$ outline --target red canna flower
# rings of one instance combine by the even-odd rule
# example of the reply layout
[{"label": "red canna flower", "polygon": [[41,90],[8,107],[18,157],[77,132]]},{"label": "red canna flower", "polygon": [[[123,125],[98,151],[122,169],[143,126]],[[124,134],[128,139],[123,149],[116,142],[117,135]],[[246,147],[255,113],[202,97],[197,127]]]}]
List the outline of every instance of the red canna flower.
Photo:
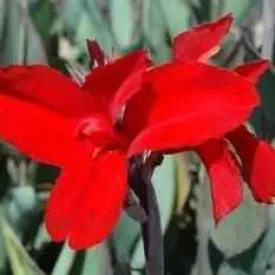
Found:
[{"label": "red canna flower", "polygon": [[[149,60],[143,51],[135,52],[105,64],[102,51],[96,46],[96,52],[92,44],[89,52],[99,65],[86,78],[84,85],[80,87],[71,80],[53,69],[41,65],[27,66],[12,66],[0,69],[0,136],[6,141],[12,144],[22,152],[39,161],[55,165],[61,168],[61,174],[47,204],[46,215],[46,227],[54,241],[68,240],[71,247],[75,249],[82,249],[96,244],[108,236],[119,217],[127,189],[128,167],[129,159],[147,151],[170,153],[186,150],[195,149],[200,153],[213,181],[213,195],[216,220],[227,213],[230,200],[239,203],[240,193],[238,166],[223,136],[239,127],[250,115],[252,110],[259,102],[253,83],[242,76],[228,70],[200,63],[195,60],[167,64],[152,68]],[[219,196],[225,187],[230,199],[224,205]]]},{"label": "red canna flower", "polygon": [[[240,182],[239,169],[241,168],[243,172],[243,177],[248,183],[256,200],[267,203],[271,203],[275,195],[275,151],[270,145],[263,141],[259,140],[248,131],[245,126],[241,126],[227,134],[223,140],[220,139],[206,143],[197,149],[208,170],[212,183],[212,195],[215,219],[217,221],[237,206],[241,201],[242,197],[241,192],[242,186]],[[174,58],[174,62],[181,63],[195,60],[201,62],[207,62],[207,59],[217,52],[220,43],[229,30],[233,19],[231,13],[217,20],[200,25],[175,37],[173,46]],[[265,60],[259,60],[235,67],[234,71],[248,80],[255,86],[259,78],[269,66],[269,62]],[[241,167],[237,166],[234,154],[228,147],[228,143],[234,146],[235,152],[241,160]],[[218,161],[212,161],[219,149],[221,157]]]}]

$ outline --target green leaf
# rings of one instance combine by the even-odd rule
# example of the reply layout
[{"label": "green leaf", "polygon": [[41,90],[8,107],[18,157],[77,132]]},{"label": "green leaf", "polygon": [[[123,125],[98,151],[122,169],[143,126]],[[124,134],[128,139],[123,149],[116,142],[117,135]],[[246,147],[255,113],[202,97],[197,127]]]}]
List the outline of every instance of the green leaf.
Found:
[{"label": "green leaf", "polygon": [[111,237],[111,241],[115,255],[114,255],[117,260],[122,263],[124,262],[128,262],[130,260],[132,251],[135,247],[136,242],[140,235],[140,225],[125,213],[121,216],[121,217],[116,227],[115,228]]},{"label": "green leaf", "polygon": [[12,271],[14,275],[43,275],[44,273],[29,256],[19,240],[17,238],[12,228],[3,216],[1,216],[0,227],[1,225],[1,231],[3,235],[4,239],[5,248],[7,253],[8,259],[10,263]]},{"label": "green leaf", "polygon": [[85,261],[85,255],[86,251],[84,250],[80,251],[79,250],[76,254],[75,260],[68,275],[78,275],[82,274],[84,259]]},{"label": "green leaf", "polygon": [[109,249],[106,243],[104,242],[86,251],[82,270],[81,275],[89,275],[93,274],[104,275],[111,275],[112,273],[111,258]]},{"label": "green leaf", "polygon": [[270,70],[269,71],[265,73],[263,77],[262,77],[258,87],[260,88],[258,89],[260,96],[261,100],[261,104],[256,110],[254,113],[251,121],[256,133],[262,135],[264,130],[263,127],[263,115],[267,122],[271,125],[275,125],[275,95],[274,91],[275,79],[275,75],[274,71]]},{"label": "green leaf", "polygon": [[2,41],[2,38],[4,27],[6,16],[6,1],[0,1],[0,41]]},{"label": "green leaf", "polygon": [[269,271],[273,269],[274,271],[274,266],[275,244],[275,233],[274,229],[275,223],[275,207],[272,205],[267,207],[268,213],[268,221],[269,219],[268,227],[263,237],[261,242],[258,247],[256,247],[254,254],[255,254],[255,258],[253,259],[252,264],[251,273],[254,275],[263,274],[267,269],[267,268],[271,269]]},{"label": "green leaf", "polygon": [[216,16],[215,11],[215,7],[216,1],[214,0],[200,0],[196,6],[194,3],[194,12],[196,16],[197,22],[201,23],[206,21],[210,21],[212,18]]},{"label": "green leaf", "polygon": [[166,25],[164,15],[159,5],[156,1],[144,0],[143,17],[143,32],[145,44],[150,50],[152,54],[153,58],[156,62],[163,62],[169,59],[171,54],[170,47],[169,43],[171,43],[170,39],[169,32]]},{"label": "green leaf", "polygon": [[[56,272],[56,274],[85,275],[97,274],[100,275],[112,275],[111,255],[107,243],[103,242],[85,251],[80,251],[74,255],[75,260],[73,264],[71,262],[67,263],[70,267],[70,272],[64,273],[68,267],[65,263],[64,269],[61,269],[63,273]],[[70,255],[70,260],[72,259],[72,255]],[[60,262],[60,266],[63,264]],[[69,252],[67,250],[66,254]]]},{"label": "green leaf", "polygon": [[62,18],[63,24],[65,29],[67,30],[74,31],[77,27],[81,19],[84,8],[83,7],[83,1],[81,0],[66,0]]},{"label": "green leaf", "polygon": [[217,227],[212,229],[210,233],[211,238],[218,249],[224,253],[225,257],[231,257],[235,255],[239,254],[253,246],[253,245],[263,234],[267,227],[268,222],[266,208],[262,205],[256,202],[249,189],[245,185],[244,192],[244,199],[241,205],[225,218]]},{"label": "green leaf", "polygon": [[77,44],[81,52],[86,50],[86,43],[87,39],[96,39],[97,41],[97,29],[96,27],[91,20],[90,17],[89,13],[85,11],[84,10],[81,14],[81,17],[79,21],[78,25],[76,25],[75,32],[76,32],[75,37]]},{"label": "green leaf", "polygon": [[113,44],[112,36],[106,20],[101,13],[95,1],[96,0],[70,0],[66,2],[64,10],[64,15],[62,19],[64,26],[64,30],[73,34],[75,34],[75,38],[81,52],[84,52],[86,49],[86,39],[96,39],[105,50],[106,52],[111,53]]},{"label": "green leaf", "polygon": [[24,2],[12,1],[6,1],[6,18],[3,31],[2,44],[1,46],[2,50],[1,63],[5,65],[17,63],[46,63],[46,56],[44,48],[41,39],[29,17],[27,7],[22,4]]},{"label": "green leaf", "polygon": [[31,10],[31,16],[36,28],[41,36],[44,40],[50,35],[50,31],[55,17],[53,6],[49,0],[39,0],[34,4],[32,9]]},{"label": "green leaf", "polygon": [[19,7],[16,1],[12,1],[4,0],[5,16],[4,14],[5,19],[4,29],[2,30],[1,51],[2,52],[1,57],[1,64],[5,65],[13,63],[19,63],[23,61],[24,49],[24,28],[26,24],[26,20],[22,19],[22,13],[20,13]]},{"label": "green leaf", "polygon": [[[244,184],[244,199],[241,205],[221,221],[215,229],[212,212],[212,202],[210,196],[210,184],[204,167],[202,167],[200,178],[201,184],[199,185],[197,219],[198,237],[198,246],[197,265],[203,274],[218,274],[215,272],[219,267],[220,262],[224,261],[224,263],[229,264],[232,270],[237,270],[237,273],[221,273],[235,275],[240,274],[239,269],[246,272],[250,275],[255,274],[251,272],[255,259],[255,251],[261,252],[259,247],[267,229],[268,223],[267,212],[265,206],[260,204],[255,201],[248,187]],[[258,272],[257,274],[263,274],[263,272]]]},{"label": "green leaf", "polygon": [[36,197],[35,191],[33,187],[29,185],[25,185],[27,186],[19,186],[15,188],[12,189],[11,194],[12,198],[17,205],[21,212],[25,214],[31,212],[36,205],[37,202]]},{"label": "green leaf", "polygon": [[114,33],[114,35],[119,46],[123,49],[128,48],[131,44],[132,39],[133,35],[133,19],[132,8],[131,4],[132,2],[128,0],[112,0],[110,4],[111,21],[111,25]]},{"label": "green leaf", "polygon": [[76,255],[76,251],[73,250],[68,247],[67,244],[64,244],[62,249],[55,264],[52,272],[51,275],[67,275],[71,269],[73,265],[73,261],[74,261]]},{"label": "green leaf", "polygon": [[228,1],[224,1],[224,12],[232,12],[234,15],[234,19],[235,23],[240,24],[247,16],[252,7],[253,7],[258,0],[244,0],[240,1],[236,0],[226,0]]},{"label": "green leaf", "polygon": [[33,248],[36,250],[40,250],[43,246],[46,242],[47,243],[51,242],[51,238],[48,234],[46,230],[45,225],[43,222],[42,224],[40,224],[36,233],[36,235],[33,241]]},{"label": "green leaf", "polygon": [[[2,233],[1,226],[1,222],[0,225],[0,274],[6,274],[7,264],[7,255],[5,247],[5,242],[4,237]],[[3,214],[3,206],[4,205],[0,204],[0,216],[2,212]]]},{"label": "green leaf", "polygon": [[168,25],[169,32],[172,37],[176,34],[188,28],[189,24],[190,11],[186,3],[186,1],[178,0],[169,1],[163,0],[152,0],[154,1],[158,1],[165,18],[165,20]]},{"label": "green leaf", "polygon": [[243,63],[244,61],[245,54],[245,50],[244,46],[240,40],[240,36],[235,33],[229,33],[226,37],[225,41],[223,42],[222,47],[220,51],[214,58],[217,62],[219,65],[231,68]]},{"label": "green leaf", "polygon": [[238,267],[231,265],[227,263],[224,263],[220,268],[217,274],[218,275],[251,275],[241,269],[238,268]]}]

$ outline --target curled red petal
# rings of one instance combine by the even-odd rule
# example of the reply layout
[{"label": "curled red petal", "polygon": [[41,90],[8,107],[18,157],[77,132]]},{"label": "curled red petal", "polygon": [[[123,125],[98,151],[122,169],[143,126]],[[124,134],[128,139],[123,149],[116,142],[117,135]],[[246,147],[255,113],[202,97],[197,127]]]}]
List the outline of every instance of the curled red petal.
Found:
[{"label": "curled red petal", "polygon": [[[147,151],[173,152],[181,151],[187,148],[194,147],[199,145],[211,138],[223,137],[221,136],[231,128],[231,121],[219,117],[215,114],[208,112],[202,112],[200,113],[188,114],[180,116],[174,119],[167,120],[163,123],[159,123],[154,126],[146,128],[137,135],[131,143],[127,153],[128,157]],[[236,116],[243,116],[243,113],[235,113]]]},{"label": "curled red petal", "polygon": [[108,106],[112,101],[116,93],[121,85],[129,76],[142,69],[150,65],[150,61],[147,55],[144,51],[136,51],[121,58],[117,59],[113,62],[101,67],[95,69],[86,77],[86,81],[82,88],[85,90],[90,90],[90,92],[98,98],[100,98],[103,103]]},{"label": "curled red petal", "polygon": [[206,55],[212,51],[212,49],[218,47],[224,37],[228,32],[232,23],[233,19],[232,14],[228,14],[215,21],[213,21],[196,26],[187,31],[183,32],[179,34],[174,38],[173,49],[174,60],[181,62],[195,61]]},{"label": "curled red petal", "polygon": [[28,101],[12,97],[5,94],[1,94],[2,90],[0,88],[0,138],[5,141],[15,146],[21,152],[38,161],[59,166],[61,167],[73,164],[74,161],[79,158],[83,158],[86,154],[83,150],[82,146],[78,142],[74,135],[76,125],[70,120],[57,113],[48,110],[42,107],[37,106]]},{"label": "curled red petal", "polygon": [[104,53],[97,42],[98,41],[92,40],[87,40],[87,46],[89,54],[90,60],[93,61],[95,60],[100,67],[105,65],[105,58]]},{"label": "curled red petal", "polygon": [[243,126],[242,126],[226,135],[235,148],[242,162],[242,169],[244,178],[248,183],[256,200],[263,202],[270,203],[275,196],[275,150],[267,143],[262,140],[258,139],[253,135]]},{"label": "curled red petal", "polygon": [[71,116],[80,115],[91,112],[91,110],[95,111],[98,107],[96,99],[88,93],[83,93],[77,84],[72,81],[72,80],[56,70],[43,65],[21,66],[15,65],[0,69],[0,91],[3,93],[28,100],[38,105],[41,105],[60,113]]},{"label": "curled red petal", "polygon": [[74,249],[82,249],[90,247],[104,240],[110,234],[118,219],[122,208],[127,188],[127,176],[125,159],[121,153],[117,152],[109,152],[92,161],[92,164],[87,164],[74,171],[67,171],[62,175],[54,189],[47,204],[46,215],[46,227],[53,240],[58,241],[69,239],[69,245]]},{"label": "curled red petal", "polygon": [[263,60],[258,60],[251,62],[246,63],[238,66],[234,69],[235,72],[243,76],[253,83],[253,84],[257,84],[261,75],[265,73],[265,72],[270,66],[270,61],[268,60]]},{"label": "curled red petal", "polygon": [[117,121],[123,119],[123,117],[127,102],[131,99],[132,96],[141,91],[143,83],[143,77],[144,73],[146,70],[146,68],[142,68],[142,69],[133,74],[126,79],[118,90],[114,98],[110,108],[111,114],[114,122],[116,123],[116,122],[120,123],[122,121]]},{"label": "curled red petal", "polygon": [[235,128],[245,121],[250,115],[253,109],[258,103],[258,97],[253,85],[241,77],[229,71],[198,63],[186,63],[184,64],[171,64],[159,67],[146,73],[146,83],[143,87],[143,90],[135,95],[128,103],[124,117],[123,125],[124,131],[135,138],[128,152],[129,156],[135,154],[140,153],[145,150],[157,150],[164,151],[173,148],[178,148],[196,146],[210,138],[218,137]]},{"label": "curled red petal", "polygon": [[219,139],[211,140],[200,146],[196,148],[196,150],[200,156],[207,169],[210,178],[211,192],[213,211],[214,217],[216,224],[223,218],[225,217],[241,204],[243,198],[242,193],[242,183],[240,171],[237,161],[231,151],[229,150],[228,145],[225,140]]}]

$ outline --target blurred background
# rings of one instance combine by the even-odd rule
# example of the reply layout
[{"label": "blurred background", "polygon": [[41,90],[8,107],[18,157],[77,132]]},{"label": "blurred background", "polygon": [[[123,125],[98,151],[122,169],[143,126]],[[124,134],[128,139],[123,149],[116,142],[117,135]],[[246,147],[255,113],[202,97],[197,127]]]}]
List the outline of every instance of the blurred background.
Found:
[{"label": "blurred background", "polygon": [[[150,51],[155,63],[160,63],[169,60],[172,40],[175,35],[193,25],[214,19],[227,12],[232,12],[235,18],[234,25],[223,44],[221,52],[211,61],[222,66],[230,67],[240,63],[262,57],[274,60],[275,12],[275,0],[60,0],[0,0],[0,65],[44,63],[59,69],[65,73],[70,74],[75,70],[87,72],[89,63],[86,47],[86,39],[96,39],[109,55],[114,51],[120,55],[142,47]],[[164,237],[165,275],[275,275],[275,206],[266,206],[256,203],[247,188],[242,205],[215,228],[213,223],[207,176],[197,157],[191,153],[186,153],[171,157],[165,157],[164,163],[156,171],[153,179],[159,204]],[[110,238],[103,243],[85,251],[76,252],[69,249],[66,244],[52,243],[45,230],[43,219],[44,206],[58,174],[56,169],[32,161],[19,154],[11,147],[1,143],[0,152],[0,274],[29,275],[45,274],[60,275],[144,275],[144,253],[138,224],[124,213]],[[263,105],[254,112],[250,122],[258,136],[271,142],[275,136],[275,75],[272,68],[264,76],[259,84],[259,89]]]}]

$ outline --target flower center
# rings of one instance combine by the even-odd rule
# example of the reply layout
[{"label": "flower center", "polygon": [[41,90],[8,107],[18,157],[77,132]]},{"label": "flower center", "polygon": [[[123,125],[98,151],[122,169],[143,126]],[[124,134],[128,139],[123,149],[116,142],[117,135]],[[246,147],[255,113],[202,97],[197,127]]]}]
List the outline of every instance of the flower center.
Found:
[{"label": "flower center", "polygon": [[92,118],[88,118],[83,120],[79,125],[77,129],[77,136],[80,140],[84,142],[88,142],[95,147],[100,148],[104,150],[122,150],[126,149],[127,143],[125,138],[122,133],[118,132],[112,125],[109,121],[100,116],[93,116]]}]

